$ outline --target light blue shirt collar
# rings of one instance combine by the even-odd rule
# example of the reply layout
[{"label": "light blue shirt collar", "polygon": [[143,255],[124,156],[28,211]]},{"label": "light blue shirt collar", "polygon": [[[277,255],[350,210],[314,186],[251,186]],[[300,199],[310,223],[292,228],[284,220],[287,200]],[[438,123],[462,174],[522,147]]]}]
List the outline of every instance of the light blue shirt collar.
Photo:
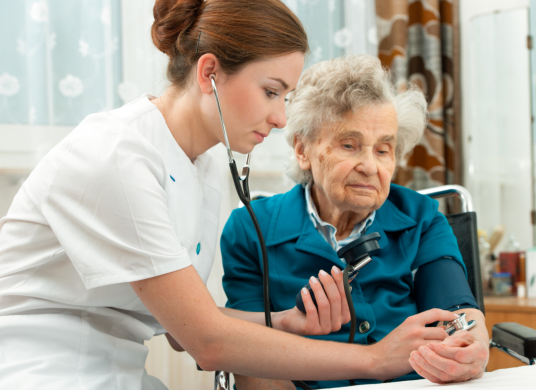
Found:
[{"label": "light blue shirt collar", "polygon": [[322,220],[319,215],[315,205],[312,199],[311,192],[312,183],[310,181],[306,186],[304,190],[307,210],[307,213],[315,228],[334,250],[337,251],[345,245],[358,238],[363,234],[365,234],[369,226],[373,223],[377,211],[374,211],[363,221],[355,225],[349,237],[339,241],[336,238],[337,229],[332,225]]}]

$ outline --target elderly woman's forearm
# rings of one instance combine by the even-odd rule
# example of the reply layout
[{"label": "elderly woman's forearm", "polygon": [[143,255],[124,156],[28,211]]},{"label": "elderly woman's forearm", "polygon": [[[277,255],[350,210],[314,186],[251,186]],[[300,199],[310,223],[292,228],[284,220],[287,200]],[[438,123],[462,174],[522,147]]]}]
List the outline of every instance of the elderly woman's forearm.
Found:
[{"label": "elderly woman's forearm", "polygon": [[[223,307],[219,307],[220,311],[225,315],[232,318],[239,319],[263,326],[266,326],[265,316],[265,312],[251,312],[234,309]],[[281,312],[271,312],[272,328],[282,331],[289,331],[283,328],[282,321],[283,316]]]},{"label": "elderly woman's forearm", "polygon": [[477,325],[470,330],[473,334],[475,338],[476,338],[483,343],[487,345],[489,344],[489,337],[487,329],[485,325],[485,317],[481,311],[477,309],[465,308],[453,312],[457,314],[465,313],[468,321],[473,320],[477,321]]},{"label": "elderly woman's forearm", "polygon": [[[232,318],[239,319],[260,325],[266,325],[265,322],[264,312],[251,312],[239,310],[223,307],[219,307],[219,310],[225,315]],[[273,314],[272,317],[273,319]]]},{"label": "elderly woman's forearm", "polygon": [[[485,323],[485,317],[483,313],[478,309],[474,309],[466,308],[454,312],[458,314],[465,313],[468,320],[475,320],[478,324],[470,330],[474,337],[478,340],[485,346],[489,346],[489,337],[487,329]],[[487,365],[489,358],[489,349],[488,354],[482,369],[475,379],[480,378],[483,374]]]},{"label": "elderly woman's forearm", "polygon": [[296,390],[295,385],[289,380],[282,380],[270,379],[247,377],[235,374],[234,375],[235,383],[237,390]]}]

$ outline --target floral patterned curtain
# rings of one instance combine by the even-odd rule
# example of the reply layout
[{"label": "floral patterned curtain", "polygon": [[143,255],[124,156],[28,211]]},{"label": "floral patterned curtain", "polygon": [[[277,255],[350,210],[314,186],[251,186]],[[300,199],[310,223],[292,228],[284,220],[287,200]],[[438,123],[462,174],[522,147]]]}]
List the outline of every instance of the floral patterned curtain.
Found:
[{"label": "floral patterned curtain", "polygon": [[457,0],[377,0],[376,5],[377,22],[379,43],[378,54],[383,65],[391,69],[394,82],[399,90],[404,90],[409,82],[417,85],[424,93],[428,102],[429,120],[424,135],[417,146],[408,156],[406,165],[399,167],[395,175],[393,182],[418,190],[444,184],[460,183],[461,162],[459,116],[458,101],[458,69],[457,65],[458,13]]},{"label": "floral patterned curtain", "polygon": [[99,0],[83,1],[61,0],[21,0],[2,2],[0,13],[0,113],[0,123],[9,124],[44,125],[76,125],[90,113],[112,109],[121,105],[119,85],[122,71],[120,43],[121,32],[120,15],[120,0]]}]

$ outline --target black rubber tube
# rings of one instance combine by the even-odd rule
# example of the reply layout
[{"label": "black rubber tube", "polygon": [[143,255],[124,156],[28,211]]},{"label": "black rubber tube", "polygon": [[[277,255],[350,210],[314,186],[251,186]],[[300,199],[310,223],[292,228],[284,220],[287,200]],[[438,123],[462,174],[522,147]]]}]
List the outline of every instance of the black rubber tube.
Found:
[{"label": "black rubber tube", "polygon": [[269,293],[269,270],[268,257],[266,247],[262,233],[258,222],[249,202],[245,206],[249,213],[256,230],[260,244],[261,248],[263,263],[263,297],[265,316],[265,322],[268,327],[272,328],[271,315],[271,311]]},{"label": "black rubber tube", "polygon": [[[356,321],[355,310],[353,305],[353,301],[351,297],[351,292],[349,282],[349,278],[348,276],[350,269],[354,267],[351,264],[345,267],[343,273],[343,277],[345,293],[347,301],[349,308],[351,319],[351,325],[349,337],[348,342],[349,344],[353,344],[355,335],[356,327]],[[348,380],[353,387],[357,384],[352,380]]]},{"label": "black rubber tube", "polygon": [[263,266],[263,297],[266,327],[272,327],[271,316],[271,311],[269,295],[269,267],[267,251],[263,235],[256,217],[251,207],[249,197],[249,192],[248,177],[244,182],[244,187],[241,186],[236,164],[233,160],[229,165],[231,171],[232,177],[237,194],[247,210],[253,223],[261,247]]},{"label": "black rubber tube", "polygon": [[[263,298],[266,326],[272,328],[271,315],[271,311],[269,295],[269,267],[267,251],[264,238],[257,219],[250,204],[249,181],[247,176],[243,182],[243,186],[241,186],[235,162],[234,161],[228,165],[230,165],[233,180],[237,194],[247,210],[254,225],[261,249],[263,264]],[[293,381],[295,385],[300,387],[305,390],[314,390],[302,381]]]}]

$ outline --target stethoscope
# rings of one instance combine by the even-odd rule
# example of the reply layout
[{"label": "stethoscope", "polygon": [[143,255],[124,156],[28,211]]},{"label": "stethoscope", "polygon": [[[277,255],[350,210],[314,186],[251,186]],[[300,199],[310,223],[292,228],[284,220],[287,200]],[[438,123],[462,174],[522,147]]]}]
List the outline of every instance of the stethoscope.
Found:
[{"label": "stethoscope", "polygon": [[[266,326],[272,327],[269,294],[269,268],[266,244],[255,214],[250,204],[249,180],[251,153],[247,155],[246,162],[242,170],[242,175],[239,175],[229,142],[224,122],[214,76],[213,73],[210,77],[215,97],[229,160],[229,165],[234,185],[239,198],[246,208],[254,225],[261,249],[263,266],[263,296]],[[361,268],[372,261],[371,257],[380,251],[379,240],[381,236],[377,233],[371,233],[358,238],[337,251],[337,257],[346,259],[347,265],[343,272],[345,292],[351,315],[351,326],[348,343],[353,343],[356,326],[356,317],[351,296],[351,287],[349,283],[354,279]],[[458,330],[468,330],[476,325],[476,321],[466,321],[464,312],[459,318],[447,324],[447,332],[449,336]],[[294,381],[295,384],[307,390],[312,388],[300,381]],[[299,292],[296,298],[296,306],[300,307],[301,294]],[[309,283],[305,287],[311,290]],[[351,385],[355,385],[354,381],[350,380]]]},{"label": "stethoscope", "polygon": [[[249,166],[252,153],[248,153],[245,164],[242,170],[242,175],[239,175],[229,142],[224,122],[215,81],[215,77],[212,73],[210,77],[216,101],[222,129],[224,136],[226,146],[229,160],[229,165],[234,185],[239,198],[246,208],[254,225],[261,249],[263,266],[263,297],[266,326],[272,328],[270,303],[269,296],[269,269],[267,249],[263,235],[254,212],[250,204],[251,199],[249,189]],[[313,390],[310,386],[300,381],[292,381],[298,386],[306,390]]]},{"label": "stethoscope", "polygon": [[[215,80],[215,74],[209,76],[211,81],[217,106],[228,155],[230,169],[234,185],[238,196],[240,200],[246,208],[254,225],[261,249],[263,266],[263,297],[266,326],[272,328],[270,303],[269,296],[269,269],[267,249],[263,235],[254,212],[250,204],[249,178],[251,153],[248,153],[245,165],[242,170],[242,175],[239,175],[229,142],[223,117]],[[348,278],[349,266],[344,272],[347,300],[352,298],[348,296],[349,292]],[[313,389],[302,381],[293,381],[295,385],[306,390],[311,390]],[[355,315],[353,315],[354,331],[355,333]],[[350,272],[355,270],[353,268]]]},{"label": "stethoscope", "polygon": [[217,105],[219,115],[228,155],[230,169],[234,185],[239,198],[246,208],[254,225],[259,241],[261,247],[263,267],[263,297],[265,313],[265,318],[266,326],[272,327],[269,294],[269,268],[267,251],[264,238],[255,214],[250,204],[249,178],[251,153],[247,154],[246,162],[242,170],[242,175],[239,175],[237,168],[229,142],[223,117],[215,81],[215,76],[213,73],[210,77]]}]

